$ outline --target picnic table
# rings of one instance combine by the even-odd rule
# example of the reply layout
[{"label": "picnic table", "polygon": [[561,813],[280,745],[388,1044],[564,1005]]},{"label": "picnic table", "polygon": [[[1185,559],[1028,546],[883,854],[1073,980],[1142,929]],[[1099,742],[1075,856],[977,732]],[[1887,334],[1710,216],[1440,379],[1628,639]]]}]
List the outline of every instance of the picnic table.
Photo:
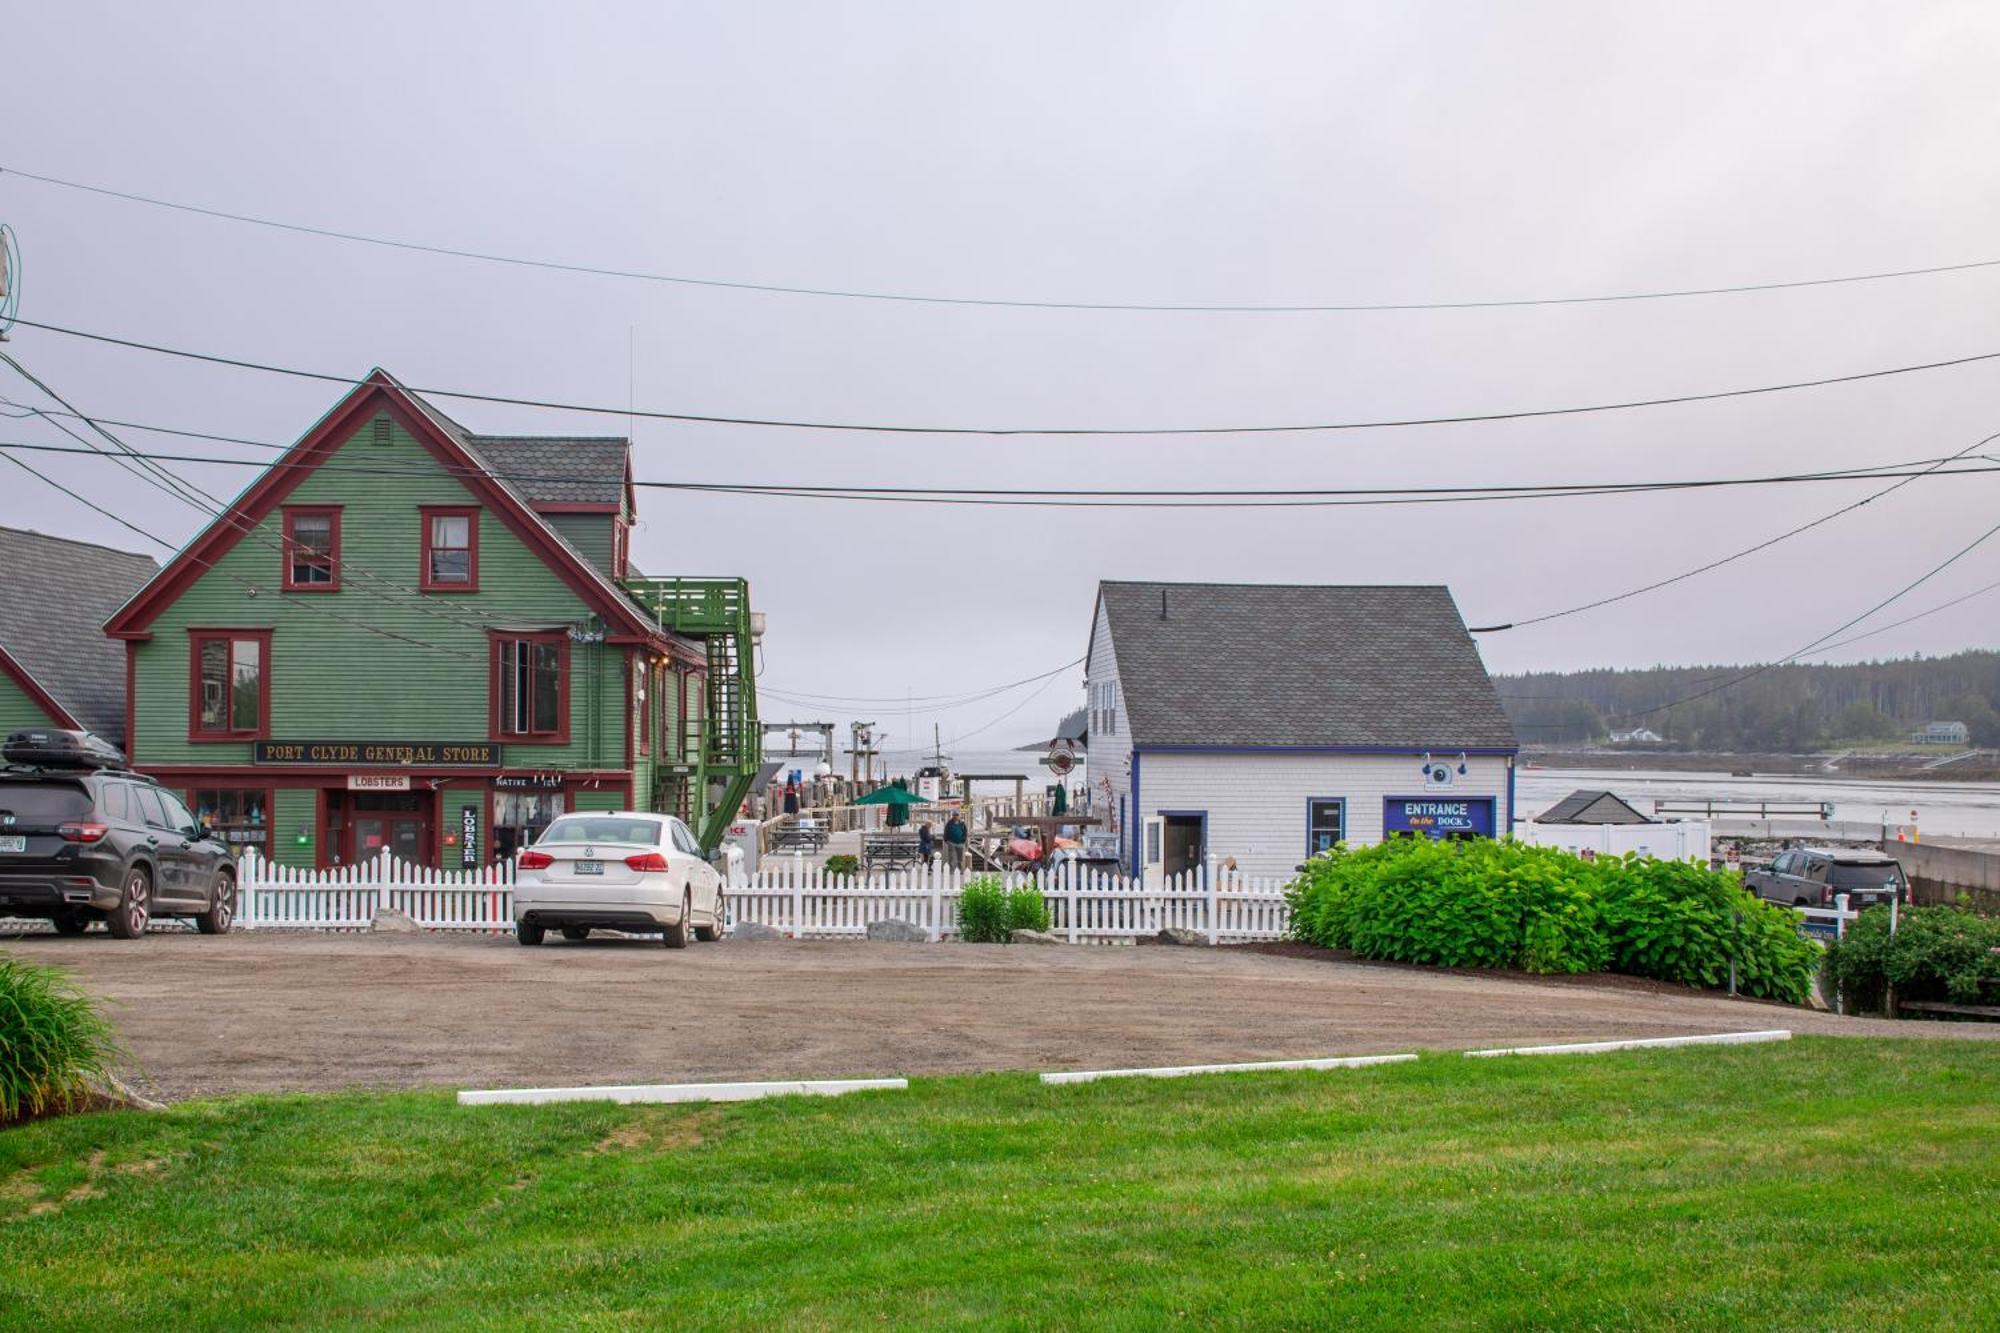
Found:
[{"label": "picnic table", "polygon": [[863,831],[862,836],[862,867],[864,871],[872,869],[879,864],[892,868],[920,864],[918,835],[913,831]]},{"label": "picnic table", "polygon": [[797,819],[780,825],[772,833],[771,850],[804,850],[816,852],[825,849],[829,839],[829,832],[824,821],[813,819]]}]

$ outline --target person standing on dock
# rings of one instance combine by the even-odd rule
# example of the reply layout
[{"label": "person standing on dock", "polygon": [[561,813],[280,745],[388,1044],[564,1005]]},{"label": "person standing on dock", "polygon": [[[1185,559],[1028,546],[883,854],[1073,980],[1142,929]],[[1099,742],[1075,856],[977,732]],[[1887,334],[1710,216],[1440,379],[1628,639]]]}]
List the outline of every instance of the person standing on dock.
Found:
[{"label": "person standing on dock", "polygon": [[951,868],[962,869],[967,838],[967,827],[958,811],[954,810],[946,822],[943,832],[946,862]]},{"label": "person standing on dock", "polygon": [[918,852],[920,863],[929,866],[935,853],[935,842],[930,823],[926,821],[918,826]]}]

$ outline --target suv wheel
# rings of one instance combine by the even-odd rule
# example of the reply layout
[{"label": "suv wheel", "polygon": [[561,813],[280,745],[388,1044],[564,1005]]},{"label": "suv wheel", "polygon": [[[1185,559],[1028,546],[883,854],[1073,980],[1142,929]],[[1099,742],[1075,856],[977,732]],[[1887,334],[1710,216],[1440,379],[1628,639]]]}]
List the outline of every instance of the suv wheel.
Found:
[{"label": "suv wheel", "polygon": [[70,937],[79,936],[86,932],[91,919],[77,912],[66,912],[53,917],[51,923],[57,935]]},{"label": "suv wheel", "polygon": [[151,873],[144,866],[134,866],[128,872],[119,904],[107,914],[106,923],[111,935],[121,939],[134,939],[144,934],[149,924],[152,887]]},{"label": "suv wheel", "polygon": [[218,873],[214,889],[210,910],[195,917],[197,928],[201,934],[217,935],[227,933],[233,924],[236,908],[236,884],[234,875],[226,869]]},{"label": "suv wheel", "polygon": [[591,933],[591,928],[586,926],[566,926],[561,928],[561,935],[564,940],[572,942],[581,942],[587,940]]}]

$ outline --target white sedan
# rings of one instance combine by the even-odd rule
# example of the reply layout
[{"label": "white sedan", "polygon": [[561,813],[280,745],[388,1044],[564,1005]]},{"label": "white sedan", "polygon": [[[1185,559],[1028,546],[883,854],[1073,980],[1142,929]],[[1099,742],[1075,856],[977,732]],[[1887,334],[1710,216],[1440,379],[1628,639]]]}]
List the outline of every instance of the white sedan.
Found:
[{"label": "white sedan", "polygon": [[723,926],[722,879],[703,854],[696,838],[679,819],[649,812],[570,813],[554,820],[532,846],[519,853],[514,897],[517,938],[522,945],[539,945],[550,928],[572,942],[586,939],[593,927],[661,935],[666,948],[685,948],[691,935],[706,942],[720,937]]}]

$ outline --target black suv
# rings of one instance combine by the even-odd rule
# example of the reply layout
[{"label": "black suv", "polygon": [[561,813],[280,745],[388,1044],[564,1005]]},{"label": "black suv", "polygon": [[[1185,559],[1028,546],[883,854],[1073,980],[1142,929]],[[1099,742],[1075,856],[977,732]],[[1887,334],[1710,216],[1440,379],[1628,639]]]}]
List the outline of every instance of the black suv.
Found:
[{"label": "black suv", "polygon": [[192,917],[203,934],[226,933],[233,921],[238,900],[234,866],[226,845],[206,835],[183,802],[150,779],[123,769],[123,756],[88,733],[38,729],[11,734],[0,752],[7,762],[0,770],[0,915],[49,919],[59,934],[81,935],[93,920],[103,920],[113,936],[130,939],[142,935],[153,917]]}]

